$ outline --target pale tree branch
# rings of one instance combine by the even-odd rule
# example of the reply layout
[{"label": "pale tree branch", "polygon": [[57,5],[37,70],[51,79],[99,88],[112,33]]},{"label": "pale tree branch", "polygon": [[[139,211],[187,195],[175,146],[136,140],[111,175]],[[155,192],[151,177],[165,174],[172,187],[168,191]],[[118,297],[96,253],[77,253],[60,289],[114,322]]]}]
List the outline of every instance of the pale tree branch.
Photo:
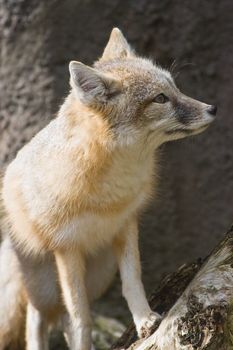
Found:
[{"label": "pale tree branch", "polygon": [[221,350],[233,350],[233,226],[222,241],[203,263],[199,262],[191,265],[182,267],[178,272],[170,276],[163,283],[162,287],[152,296],[151,305],[154,310],[166,313],[160,325],[153,332],[149,338],[141,340],[135,342],[135,332],[131,326],[113,348],[115,349],[154,350],[192,350],[196,349]]}]

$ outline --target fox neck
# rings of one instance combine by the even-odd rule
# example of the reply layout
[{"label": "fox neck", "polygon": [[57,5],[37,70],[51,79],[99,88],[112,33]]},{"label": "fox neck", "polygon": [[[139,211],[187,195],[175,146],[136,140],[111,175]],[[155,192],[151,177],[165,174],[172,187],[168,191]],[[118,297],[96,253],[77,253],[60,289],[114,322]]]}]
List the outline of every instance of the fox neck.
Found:
[{"label": "fox neck", "polygon": [[95,148],[102,149],[102,152],[108,154],[109,156],[124,155],[124,158],[128,156],[129,158],[136,159],[151,157],[156,149],[160,144],[155,142],[152,136],[142,135],[140,130],[137,130],[131,126],[123,125],[116,130],[113,130],[107,118],[104,118],[101,114],[90,109],[79,101],[72,91],[59,111],[58,117],[62,123],[62,127],[68,142],[74,142],[81,138],[82,138],[82,145],[86,148]]}]

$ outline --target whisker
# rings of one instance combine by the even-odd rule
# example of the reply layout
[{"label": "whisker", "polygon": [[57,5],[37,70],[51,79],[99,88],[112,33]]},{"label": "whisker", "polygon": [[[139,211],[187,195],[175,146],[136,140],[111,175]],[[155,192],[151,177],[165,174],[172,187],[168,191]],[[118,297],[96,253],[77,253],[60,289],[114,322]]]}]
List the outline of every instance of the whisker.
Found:
[{"label": "whisker", "polygon": [[[188,66],[197,66],[197,64],[192,62],[187,62],[179,63],[175,61],[177,60],[174,60],[171,65],[170,70],[174,77],[175,78],[177,78],[180,74],[183,69],[184,68]],[[177,72],[176,69],[179,69]]]},{"label": "whisker", "polygon": [[176,59],[174,59],[170,66],[169,70],[172,74],[174,72],[177,67],[178,63]]}]

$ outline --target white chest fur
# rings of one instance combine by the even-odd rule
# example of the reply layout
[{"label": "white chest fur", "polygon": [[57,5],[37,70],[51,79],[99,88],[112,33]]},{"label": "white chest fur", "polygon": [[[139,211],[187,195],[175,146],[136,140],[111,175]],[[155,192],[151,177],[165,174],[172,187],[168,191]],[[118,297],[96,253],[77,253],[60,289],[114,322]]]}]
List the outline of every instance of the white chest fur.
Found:
[{"label": "white chest fur", "polygon": [[91,211],[83,213],[74,218],[67,224],[60,228],[56,235],[54,244],[76,244],[81,245],[87,251],[92,251],[101,246],[111,241],[115,235],[123,230],[126,222],[133,215],[143,206],[148,197],[148,187],[150,187],[153,170],[153,159],[141,161],[142,163],[132,161],[128,164],[127,158],[120,161],[116,159],[111,168],[103,177],[97,192],[91,195],[89,199],[90,203],[96,206],[102,206],[107,207],[112,205],[112,203],[126,203],[120,210],[109,212],[94,213]]},{"label": "white chest fur", "polygon": [[[15,203],[14,208],[10,207],[9,211],[17,220],[17,229],[19,220],[23,222],[22,231],[17,233],[18,239],[28,246],[28,241],[32,242],[29,222],[37,223],[43,230],[43,240],[50,243],[55,247],[76,244],[83,245],[85,249],[93,250],[106,243],[111,241],[113,236],[123,228],[126,221],[142,207],[148,196],[153,173],[154,163],[153,155],[146,156],[136,150],[124,149],[114,155],[110,164],[100,177],[92,179],[95,189],[89,193],[87,189],[83,198],[83,190],[86,182],[83,162],[83,158],[76,158],[71,160],[68,156],[76,145],[65,143],[61,134],[61,141],[57,135],[56,143],[45,143],[47,133],[44,131],[31,142],[30,147],[25,147],[20,153],[9,169],[7,178],[12,178],[17,184],[17,189],[21,194],[20,203],[16,197],[8,202]],[[79,201],[85,201],[85,205],[67,220],[66,212],[67,208],[63,203],[68,202],[70,193],[79,207]],[[27,213],[27,218],[17,215],[21,210],[21,202],[25,206]],[[40,245],[36,239],[35,248]],[[9,191],[13,195],[17,191]],[[75,189],[73,183],[77,184]],[[88,208],[84,209],[86,204]]]}]

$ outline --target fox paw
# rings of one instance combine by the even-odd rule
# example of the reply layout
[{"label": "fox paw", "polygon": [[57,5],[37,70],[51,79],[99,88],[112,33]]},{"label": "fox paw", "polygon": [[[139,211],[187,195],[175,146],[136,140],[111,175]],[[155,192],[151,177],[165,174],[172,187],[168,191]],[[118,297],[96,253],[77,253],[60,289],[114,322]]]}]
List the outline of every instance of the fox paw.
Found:
[{"label": "fox paw", "polygon": [[158,326],[160,323],[162,319],[162,318],[158,313],[152,312],[148,315],[149,316],[143,318],[137,326],[137,332],[139,337],[141,338],[145,338],[149,337]]}]

